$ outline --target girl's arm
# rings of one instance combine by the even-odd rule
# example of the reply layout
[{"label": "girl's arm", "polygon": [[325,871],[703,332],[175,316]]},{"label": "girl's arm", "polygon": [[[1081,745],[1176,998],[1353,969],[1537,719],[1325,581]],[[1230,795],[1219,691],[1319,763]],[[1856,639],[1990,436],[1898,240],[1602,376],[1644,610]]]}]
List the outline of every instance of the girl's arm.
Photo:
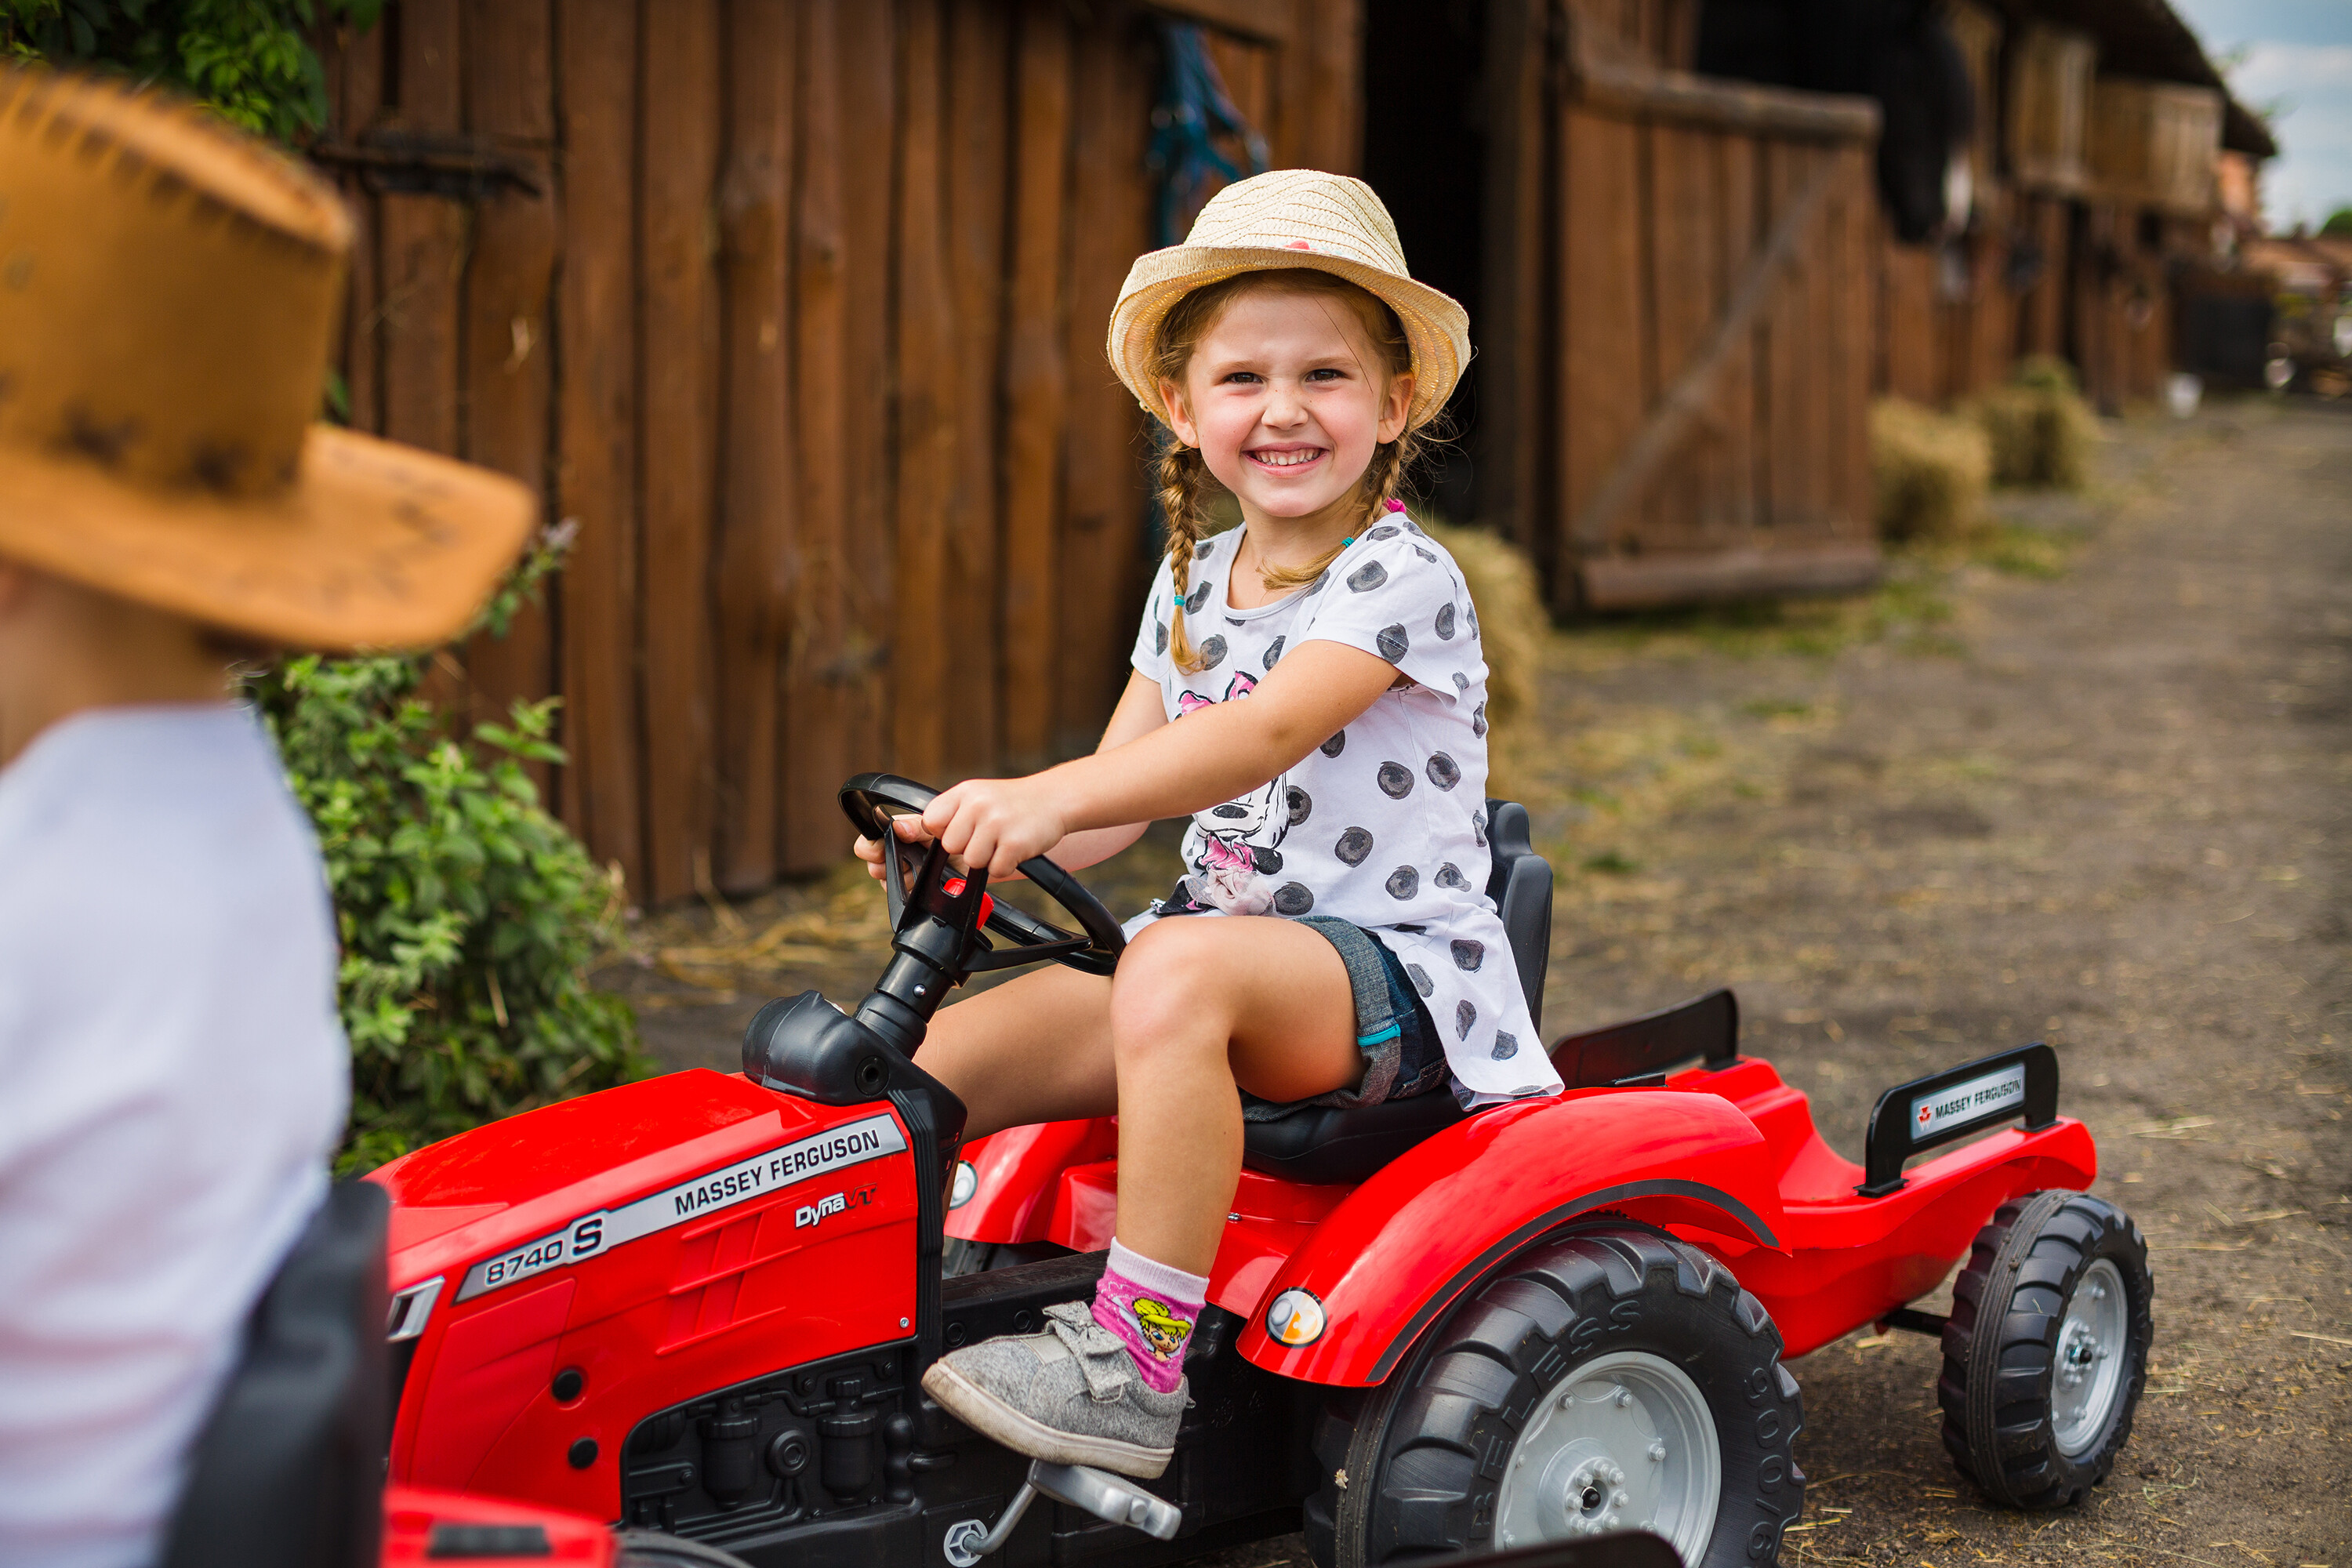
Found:
[{"label": "girl's arm", "polygon": [[[968,781],[942,793],[923,816],[923,826],[967,863],[987,863],[992,878],[1001,878],[1033,855],[1050,851],[1073,835],[1113,837],[1123,848],[1153,819],[1187,816],[1265,784],[1365,711],[1399,678],[1395,668],[1375,654],[1317,638],[1290,650],[1249,696],[1195,710],[1180,724],[1164,723],[1157,687],[1136,676],[1098,752],[1022,779]],[[1119,732],[1139,691],[1148,694],[1154,722],[1126,737]]]},{"label": "girl's arm", "polygon": [[[1166,725],[1164,706],[1158,683],[1138,672],[1130,672],[1130,679],[1097,747],[1097,753],[1112,751]],[[1151,818],[1120,825],[1089,828],[1066,835],[1046,853],[1065,869],[1076,870],[1096,865],[1130,847],[1145,833]],[[880,846],[862,837],[856,841],[855,853],[868,863],[869,873],[878,879],[882,875]],[[898,818],[900,836],[910,841],[919,841],[929,837],[919,818]],[[1009,879],[992,872],[994,880]]]}]

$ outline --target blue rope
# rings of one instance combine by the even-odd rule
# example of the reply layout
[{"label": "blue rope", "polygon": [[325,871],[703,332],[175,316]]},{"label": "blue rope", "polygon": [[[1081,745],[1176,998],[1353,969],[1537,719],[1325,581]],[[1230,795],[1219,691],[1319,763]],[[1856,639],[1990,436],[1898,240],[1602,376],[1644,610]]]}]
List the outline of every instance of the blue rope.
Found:
[{"label": "blue rope", "polygon": [[1244,177],[1241,170],[1216,147],[1215,138],[1223,134],[1239,140],[1245,153],[1250,175],[1265,172],[1270,164],[1265,141],[1235,107],[1208,51],[1200,26],[1166,19],[1160,24],[1165,64],[1160,100],[1152,110],[1153,135],[1147,153],[1146,166],[1159,180],[1158,245],[1163,247],[1180,243],[1211,182],[1229,183]]}]

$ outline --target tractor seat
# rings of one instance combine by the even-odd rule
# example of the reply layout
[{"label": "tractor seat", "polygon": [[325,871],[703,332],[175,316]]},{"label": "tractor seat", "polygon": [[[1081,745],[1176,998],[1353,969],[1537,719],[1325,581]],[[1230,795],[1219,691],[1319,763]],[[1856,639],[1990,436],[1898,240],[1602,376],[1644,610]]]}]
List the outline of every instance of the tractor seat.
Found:
[{"label": "tractor seat", "polygon": [[[1245,1128],[1244,1165],[1262,1172],[1308,1184],[1350,1184],[1362,1181],[1410,1148],[1465,1116],[1449,1088],[1361,1109],[1308,1108],[1271,1121],[1251,1122]],[[1489,800],[1487,833],[1493,864],[1486,892],[1497,905],[1527,1001],[1539,1029],[1550,931],[1552,877],[1550,867],[1531,847],[1528,812],[1518,803]]]}]

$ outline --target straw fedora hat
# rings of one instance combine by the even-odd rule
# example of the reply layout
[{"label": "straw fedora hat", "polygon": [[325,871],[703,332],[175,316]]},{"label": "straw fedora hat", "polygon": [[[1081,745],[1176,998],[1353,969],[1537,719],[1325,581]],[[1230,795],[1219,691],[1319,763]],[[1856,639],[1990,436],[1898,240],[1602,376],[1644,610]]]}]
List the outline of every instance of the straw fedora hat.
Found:
[{"label": "straw fedora hat", "polygon": [[520,484],[481,469],[317,422],[352,239],[352,223],[329,187],[298,165],[196,107],[88,77],[0,69],[0,557],[281,646],[331,649],[424,646],[446,639],[467,624],[530,532],[535,502]]},{"label": "straw fedora hat", "polygon": [[1279,170],[1224,186],[1203,206],[1184,243],[1143,255],[1132,265],[1110,319],[1107,353],[1118,375],[1149,414],[1168,422],[1150,365],[1154,339],[1167,312],[1189,291],[1244,271],[1304,268],[1328,271],[1363,287],[1391,308],[1407,335],[1417,381],[1407,423],[1417,427],[1444,407],[1471,355],[1466,311],[1455,300],[1410,277],[1392,218],[1376,194],[1360,180],[1312,170]]}]

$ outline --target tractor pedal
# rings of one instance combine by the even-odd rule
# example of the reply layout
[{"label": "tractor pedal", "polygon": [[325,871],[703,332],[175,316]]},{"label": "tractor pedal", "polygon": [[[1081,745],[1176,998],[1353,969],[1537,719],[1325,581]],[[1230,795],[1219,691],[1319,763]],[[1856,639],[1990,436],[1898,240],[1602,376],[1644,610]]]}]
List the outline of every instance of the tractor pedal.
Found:
[{"label": "tractor pedal", "polygon": [[992,1527],[977,1519],[959,1521],[949,1527],[942,1545],[950,1568],[971,1568],[1003,1548],[1034,1499],[1042,1495],[1084,1510],[1110,1524],[1130,1526],[1161,1542],[1171,1540],[1183,1521],[1181,1510],[1132,1480],[1098,1468],[1033,1460],[1025,1481]]}]

